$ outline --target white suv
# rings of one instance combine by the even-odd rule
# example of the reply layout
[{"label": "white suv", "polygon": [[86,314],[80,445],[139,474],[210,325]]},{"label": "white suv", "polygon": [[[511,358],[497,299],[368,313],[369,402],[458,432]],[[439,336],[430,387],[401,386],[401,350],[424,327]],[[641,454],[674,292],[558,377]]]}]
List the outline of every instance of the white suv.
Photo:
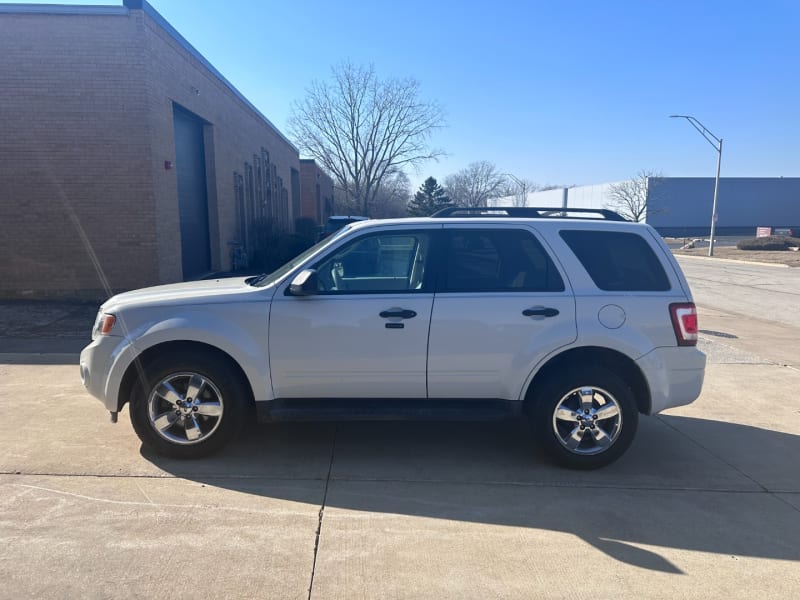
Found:
[{"label": "white suv", "polygon": [[173,457],[199,457],[230,441],[253,413],[262,421],[298,419],[491,418],[527,415],[538,443],[556,460],[569,467],[594,468],[611,463],[628,448],[636,432],[639,412],[647,415],[692,402],[701,392],[706,358],[697,348],[697,316],[687,281],[665,244],[651,226],[627,222],[610,211],[496,208],[492,209],[446,209],[430,218],[367,221],[351,224],[269,275],[165,285],[116,295],[100,307],[91,343],[80,355],[81,378],[91,394],[102,400],[114,419],[127,401],[135,430],[144,444]]}]

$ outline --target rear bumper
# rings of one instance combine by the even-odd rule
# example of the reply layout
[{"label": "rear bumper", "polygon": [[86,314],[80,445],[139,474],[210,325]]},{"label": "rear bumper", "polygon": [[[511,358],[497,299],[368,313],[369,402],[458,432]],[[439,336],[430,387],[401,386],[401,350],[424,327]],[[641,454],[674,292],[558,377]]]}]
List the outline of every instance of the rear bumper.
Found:
[{"label": "rear bumper", "polygon": [[706,355],[694,347],[667,347],[657,348],[635,361],[642,370],[650,386],[651,398],[651,407],[650,414],[656,414],[666,409],[689,404],[699,396],[703,385],[706,361]]}]

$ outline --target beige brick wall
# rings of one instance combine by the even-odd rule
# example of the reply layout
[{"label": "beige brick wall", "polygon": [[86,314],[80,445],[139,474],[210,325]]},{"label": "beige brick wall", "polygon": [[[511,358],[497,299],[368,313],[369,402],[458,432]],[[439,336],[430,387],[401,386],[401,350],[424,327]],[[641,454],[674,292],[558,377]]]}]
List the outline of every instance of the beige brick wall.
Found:
[{"label": "beige brick wall", "polygon": [[137,49],[137,38],[142,30],[142,15],[133,13],[127,16],[37,15],[0,14],[0,207],[0,296],[49,295],[79,295],[85,291],[102,289],[104,275],[114,290],[136,287],[151,282],[157,262],[152,193],[148,182],[147,139],[140,125],[146,121],[146,94],[139,84],[144,75],[144,59]]},{"label": "beige brick wall", "polygon": [[0,14],[0,132],[0,297],[103,296],[104,278],[113,291],[182,280],[176,169],[165,170],[164,161],[174,161],[173,101],[205,120],[212,270],[230,269],[230,242],[238,239],[233,172],[241,172],[265,146],[291,198],[291,168],[300,169],[297,151],[164,28],[142,10],[121,10],[115,15]]},{"label": "beige brick wall", "polygon": [[[323,225],[329,215],[325,213],[327,199],[331,207],[333,203],[333,180],[311,159],[301,159],[300,164],[301,192],[301,216],[314,219],[318,224]],[[317,185],[319,185],[319,203],[317,196]]]},{"label": "beige brick wall", "polygon": [[261,147],[266,147],[284,185],[291,192],[291,168],[299,169],[298,152],[286,142],[222,82],[155,22],[148,18],[145,22],[146,39],[145,43],[148,71],[152,164],[161,248],[161,276],[164,281],[180,279],[180,238],[172,234],[178,226],[176,171],[164,171],[164,160],[174,160],[174,146],[172,116],[174,101],[209,123],[206,129],[206,154],[213,152],[213,168],[206,171],[217,175],[209,190],[210,222],[212,246],[212,269],[230,270],[230,242],[238,240],[233,172],[243,172],[245,162],[253,164],[253,154],[260,154]]}]

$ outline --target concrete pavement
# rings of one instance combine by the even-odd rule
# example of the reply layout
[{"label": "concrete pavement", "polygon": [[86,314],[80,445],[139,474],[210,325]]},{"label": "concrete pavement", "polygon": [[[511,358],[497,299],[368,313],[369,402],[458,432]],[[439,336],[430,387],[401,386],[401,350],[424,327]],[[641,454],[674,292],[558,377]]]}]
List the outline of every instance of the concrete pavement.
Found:
[{"label": "concrete pavement", "polygon": [[[2,581],[0,597],[17,599],[28,597],[55,598],[305,598],[313,557],[307,549],[318,525],[318,506],[322,498],[321,481],[260,482],[236,492],[184,479],[113,477],[0,476],[0,574]],[[293,501],[283,499],[273,491],[289,486]]]},{"label": "concrete pavement", "polygon": [[[74,364],[43,364],[42,356],[12,355],[0,369],[0,598],[42,597],[459,598],[708,598],[793,597],[800,583],[800,372],[794,356],[799,329],[788,322],[746,319],[721,307],[749,310],[751,300],[786,315],[786,296],[761,289],[760,274],[693,274],[687,266],[701,306],[702,346],[709,356],[706,386],[697,403],[642,420],[635,445],[618,463],[600,471],[580,473],[555,468],[537,453],[522,423],[397,423],[289,424],[252,427],[220,455],[201,461],[171,461],[142,450],[125,412],[113,426],[99,402],[85,395]],[[728,286],[749,287],[754,298],[720,298]]]},{"label": "concrete pavement", "polygon": [[754,318],[778,323],[800,328],[800,272],[796,269],[771,267],[747,264],[686,259],[678,256],[678,260],[690,283],[696,303],[702,306],[748,318]]},{"label": "concrete pavement", "polygon": [[[634,447],[619,463],[601,471],[580,474],[555,468],[537,454],[521,423],[400,423],[302,424],[253,427],[227,451],[207,461],[176,462],[142,452],[125,413],[116,426],[109,424],[100,405],[85,396],[72,366],[1,365],[0,369],[0,495],[0,576],[6,583],[0,597],[51,596],[122,597],[307,597],[313,574],[313,596],[318,598],[653,597],[746,597],[768,585],[775,595],[788,597],[800,582],[800,427],[774,404],[798,415],[796,395],[800,371],[739,355],[736,363],[710,364],[707,388],[698,403],[656,418],[644,418]],[[202,557],[202,577],[190,573],[197,556]],[[591,585],[584,585],[583,565],[592,570]],[[779,385],[765,395],[763,381]]]}]

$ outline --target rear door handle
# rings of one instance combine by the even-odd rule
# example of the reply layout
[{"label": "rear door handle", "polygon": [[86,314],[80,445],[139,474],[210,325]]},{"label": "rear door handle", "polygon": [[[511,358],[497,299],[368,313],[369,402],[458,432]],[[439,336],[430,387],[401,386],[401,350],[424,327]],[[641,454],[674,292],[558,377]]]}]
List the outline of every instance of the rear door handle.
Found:
[{"label": "rear door handle", "polygon": [[535,307],[523,310],[522,313],[525,316],[538,316],[551,317],[556,316],[560,313],[557,309],[548,307]]},{"label": "rear door handle", "polygon": [[417,314],[415,311],[406,309],[390,309],[380,312],[379,316],[383,318],[396,318],[407,319],[414,318]]}]

